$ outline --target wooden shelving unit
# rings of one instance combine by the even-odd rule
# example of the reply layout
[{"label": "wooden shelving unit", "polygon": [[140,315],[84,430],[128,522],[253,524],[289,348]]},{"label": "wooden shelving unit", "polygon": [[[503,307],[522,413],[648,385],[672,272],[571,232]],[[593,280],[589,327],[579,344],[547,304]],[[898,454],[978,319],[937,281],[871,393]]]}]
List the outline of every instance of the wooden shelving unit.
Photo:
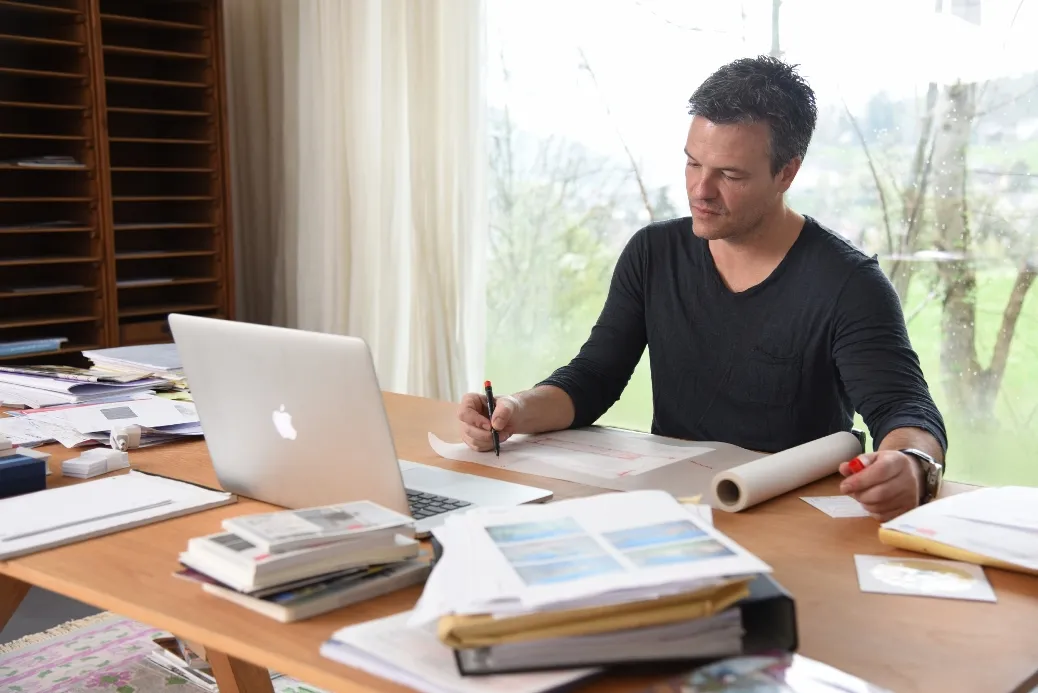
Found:
[{"label": "wooden shelving unit", "polygon": [[131,0],[99,0],[101,74],[104,84],[106,123],[104,159],[111,175],[107,205],[114,239],[109,260],[114,285],[112,309],[118,328],[117,340],[124,344],[169,339],[165,316],[174,311],[221,317],[231,316],[230,272],[233,265],[227,216],[227,182],[221,63],[218,38],[221,34],[220,5],[210,0],[149,1]]},{"label": "wooden shelving unit", "polygon": [[[0,342],[56,338],[67,340],[50,354],[72,353],[108,343],[104,230],[100,206],[103,194],[97,143],[96,98],[91,78],[93,37],[88,29],[89,0],[0,0]],[[69,157],[67,165],[43,165],[41,157]]]},{"label": "wooden shelving unit", "polygon": [[229,189],[221,48],[222,20],[219,0],[0,0],[0,342],[65,337],[62,347],[40,357],[99,347],[169,340],[167,317],[173,311],[233,318],[233,264],[229,212]]}]

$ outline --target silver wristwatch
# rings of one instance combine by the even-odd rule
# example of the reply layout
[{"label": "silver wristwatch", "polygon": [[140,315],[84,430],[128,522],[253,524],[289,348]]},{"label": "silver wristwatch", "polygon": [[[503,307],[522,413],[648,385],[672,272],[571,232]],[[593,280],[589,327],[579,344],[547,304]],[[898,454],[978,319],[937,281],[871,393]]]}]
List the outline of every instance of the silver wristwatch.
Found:
[{"label": "silver wristwatch", "polygon": [[900,450],[900,452],[914,458],[920,465],[924,478],[924,485],[920,498],[920,504],[924,504],[936,498],[939,493],[943,477],[944,466],[930,455],[918,449],[909,448]]}]

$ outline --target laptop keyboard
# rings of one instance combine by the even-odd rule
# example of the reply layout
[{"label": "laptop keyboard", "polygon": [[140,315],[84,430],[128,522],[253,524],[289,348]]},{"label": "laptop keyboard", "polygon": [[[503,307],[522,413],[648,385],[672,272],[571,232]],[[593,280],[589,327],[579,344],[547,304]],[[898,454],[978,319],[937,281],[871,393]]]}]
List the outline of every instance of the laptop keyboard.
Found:
[{"label": "laptop keyboard", "polygon": [[471,505],[469,502],[429,493],[423,493],[407,489],[407,496],[411,513],[414,519],[418,520],[448,512]]}]

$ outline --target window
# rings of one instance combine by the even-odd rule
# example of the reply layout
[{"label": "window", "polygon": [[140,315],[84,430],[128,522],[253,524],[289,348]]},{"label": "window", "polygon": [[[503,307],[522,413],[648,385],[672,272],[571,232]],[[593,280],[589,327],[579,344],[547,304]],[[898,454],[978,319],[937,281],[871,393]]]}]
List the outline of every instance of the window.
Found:
[{"label": "window", "polygon": [[[629,237],[650,220],[686,215],[682,149],[688,125],[686,102],[694,88],[719,65],[741,56],[773,52],[798,65],[819,96],[819,122],[807,159],[788,196],[789,205],[841,233],[865,251],[878,256],[899,293],[913,342],[950,433],[949,478],[988,484],[1038,484],[1038,466],[1033,455],[1038,435],[1038,238],[1038,57],[1029,38],[1038,30],[1038,6],[1013,0],[892,0],[834,4],[825,0],[746,0],[724,3],[683,0],[528,0],[522,3],[489,0],[490,155],[491,229],[487,369],[500,393],[527,388],[573,357],[598,316],[617,255]],[[620,400],[602,422],[647,430],[653,411],[646,356]]]}]

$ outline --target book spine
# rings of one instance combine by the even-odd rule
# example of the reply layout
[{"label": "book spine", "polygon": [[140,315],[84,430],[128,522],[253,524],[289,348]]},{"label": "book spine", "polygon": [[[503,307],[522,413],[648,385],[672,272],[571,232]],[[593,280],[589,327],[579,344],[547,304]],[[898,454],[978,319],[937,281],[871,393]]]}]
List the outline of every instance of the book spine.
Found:
[{"label": "book spine", "polygon": [[44,353],[58,350],[65,339],[55,338],[53,339],[44,339],[21,342],[4,343],[0,343],[0,357],[39,353]]}]

